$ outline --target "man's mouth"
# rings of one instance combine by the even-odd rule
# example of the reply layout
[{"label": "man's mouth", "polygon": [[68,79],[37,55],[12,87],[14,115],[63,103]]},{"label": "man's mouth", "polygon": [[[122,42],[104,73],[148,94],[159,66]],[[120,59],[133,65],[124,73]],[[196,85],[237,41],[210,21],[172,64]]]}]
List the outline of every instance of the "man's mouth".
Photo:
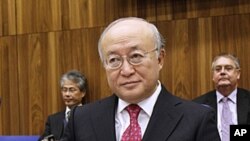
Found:
[{"label": "man's mouth", "polygon": [[228,78],[221,78],[218,80],[222,81],[220,80],[224,81],[222,80],[228,80]]},{"label": "man's mouth", "polygon": [[64,99],[64,101],[69,102],[72,100],[70,99]]},{"label": "man's mouth", "polygon": [[129,81],[127,82],[121,83],[121,85],[124,85],[137,83],[140,81]]},{"label": "man's mouth", "polygon": [[138,84],[140,81],[129,81],[127,82],[121,83],[121,86],[128,87],[132,87]]}]

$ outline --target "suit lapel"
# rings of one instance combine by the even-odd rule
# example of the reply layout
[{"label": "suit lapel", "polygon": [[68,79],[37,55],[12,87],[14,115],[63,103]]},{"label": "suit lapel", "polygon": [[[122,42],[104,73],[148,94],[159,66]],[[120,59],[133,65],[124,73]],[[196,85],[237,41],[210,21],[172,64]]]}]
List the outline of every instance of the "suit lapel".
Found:
[{"label": "suit lapel", "polygon": [[101,106],[97,106],[96,112],[94,114],[96,114],[92,116],[93,122],[97,137],[98,140],[102,140],[104,139],[108,141],[116,141],[115,124],[115,114],[117,103],[117,97],[113,95],[106,101],[104,101],[100,102]]},{"label": "suit lapel", "polygon": [[217,121],[217,102],[216,91],[214,90],[210,92],[207,97],[205,103],[205,105],[207,105],[211,106],[214,110],[216,114],[215,113],[216,117],[216,123]]},{"label": "suit lapel", "polygon": [[148,125],[144,135],[143,137],[143,141],[162,140],[166,140],[171,133],[175,128],[178,123],[181,119],[183,115],[182,111],[176,110],[176,106],[177,104],[181,104],[181,101],[180,101],[167,92],[165,88],[162,85],[162,90],[155,105],[154,110],[151,117]]},{"label": "suit lapel", "polygon": [[[238,88],[237,93],[237,112],[238,120],[238,124],[242,124],[247,123],[248,112],[248,108],[249,102],[247,96],[246,98],[247,93],[243,93],[245,92],[243,91],[242,90]],[[216,92],[215,90],[211,92],[210,92],[207,98],[206,99],[205,105],[206,104],[207,104],[214,108],[216,112],[216,122],[217,120],[217,103]]]},{"label": "suit lapel", "polygon": [[63,136],[64,128],[64,112],[61,112],[59,116],[58,117],[55,122],[56,122],[55,125],[56,129],[55,127],[56,130],[55,131],[57,135],[54,135],[61,138]]},{"label": "suit lapel", "polygon": [[248,109],[249,102],[247,97],[245,97],[246,94],[242,91],[239,89],[238,88],[237,97],[237,107],[238,115],[237,113],[238,117],[238,124],[243,124],[247,123]]}]

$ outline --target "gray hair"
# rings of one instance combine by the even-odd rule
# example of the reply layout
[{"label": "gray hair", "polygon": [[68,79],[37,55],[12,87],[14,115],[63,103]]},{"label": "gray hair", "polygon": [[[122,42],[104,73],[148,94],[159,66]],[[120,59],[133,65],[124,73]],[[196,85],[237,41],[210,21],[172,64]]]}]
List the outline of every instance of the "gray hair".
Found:
[{"label": "gray hair", "polygon": [[133,17],[127,17],[125,18],[121,18],[112,22],[112,23],[108,25],[108,28],[107,26],[101,35],[100,38],[98,42],[98,50],[101,61],[103,62],[104,60],[102,53],[102,48],[101,43],[103,40],[103,39],[108,31],[115,25],[120,22],[128,20],[134,20],[141,21],[147,23],[150,29],[152,30],[153,36],[155,40],[155,46],[156,46],[158,51],[157,54],[158,56],[160,52],[160,49],[164,47],[165,45],[165,41],[163,37],[158,30],[154,24],[150,23],[147,21],[141,18]]},{"label": "gray hair", "polygon": [[68,72],[64,74],[63,74],[60,80],[60,86],[63,87],[64,83],[64,82],[68,80],[73,82],[77,85],[81,92],[86,92],[87,90],[87,80],[85,76],[78,71],[74,70],[72,70]]},{"label": "gray hair", "polygon": [[215,66],[215,62],[220,58],[222,57],[227,58],[233,61],[235,65],[236,69],[240,69],[240,63],[239,59],[235,56],[231,54],[226,53],[222,53],[218,55],[213,59],[212,66],[211,65],[212,69],[213,70]]}]

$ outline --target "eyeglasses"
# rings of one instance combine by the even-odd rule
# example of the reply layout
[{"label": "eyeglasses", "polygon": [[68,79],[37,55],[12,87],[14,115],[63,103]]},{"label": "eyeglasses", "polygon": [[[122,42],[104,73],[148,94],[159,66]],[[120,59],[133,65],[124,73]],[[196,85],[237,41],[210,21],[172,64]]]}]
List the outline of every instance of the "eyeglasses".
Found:
[{"label": "eyeglasses", "polygon": [[73,87],[68,88],[64,87],[62,89],[61,87],[61,92],[64,93],[68,93],[66,92],[73,93],[74,93],[78,91],[79,90]]},{"label": "eyeglasses", "polygon": [[215,66],[215,68],[213,70],[216,72],[221,72],[223,70],[227,72],[231,72],[236,69],[236,70],[240,70],[239,69],[231,65],[227,65],[223,66]]},{"label": "eyeglasses", "polygon": [[146,57],[146,55],[157,50],[157,48],[155,48],[149,51],[145,52],[144,52],[141,50],[137,50],[133,51],[127,56],[121,56],[116,54],[112,54],[109,56],[107,58],[105,62],[106,68],[114,70],[115,69],[117,69],[121,67],[124,61],[124,57],[129,63],[130,64],[134,66],[139,65],[140,65]]}]

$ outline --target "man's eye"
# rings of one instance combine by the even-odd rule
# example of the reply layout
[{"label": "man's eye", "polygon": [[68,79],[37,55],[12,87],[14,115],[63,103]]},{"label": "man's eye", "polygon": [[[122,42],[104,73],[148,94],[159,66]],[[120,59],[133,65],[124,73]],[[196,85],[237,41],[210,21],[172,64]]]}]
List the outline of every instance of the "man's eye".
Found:
[{"label": "man's eye", "polygon": [[67,91],[67,88],[63,88],[60,90],[64,91]]},{"label": "man's eye", "polygon": [[117,57],[113,57],[115,58],[111,58],[107,61],[110,63],[113,63],[116,62],[121,60]]},{"label": "man's eye", "polygon": [[231,66],[226,66],[225,69],[228,70],[232,70],[234,68]]},{"label": "man's eye", "polygon": [[220,67],[216,67],[215,70],[215,71],[219,72],[217,71],[221,71],[222,68]]},{"label": "man's eye", "polygon": [[143,55],[138,53],[135,53],[131,55],[130,58],[133,59],[139,59],[143,58]]},{"label": "man's eye", "polygon": [[74,92],[77,90],[74,88],[70,88],[69,91]]}]

